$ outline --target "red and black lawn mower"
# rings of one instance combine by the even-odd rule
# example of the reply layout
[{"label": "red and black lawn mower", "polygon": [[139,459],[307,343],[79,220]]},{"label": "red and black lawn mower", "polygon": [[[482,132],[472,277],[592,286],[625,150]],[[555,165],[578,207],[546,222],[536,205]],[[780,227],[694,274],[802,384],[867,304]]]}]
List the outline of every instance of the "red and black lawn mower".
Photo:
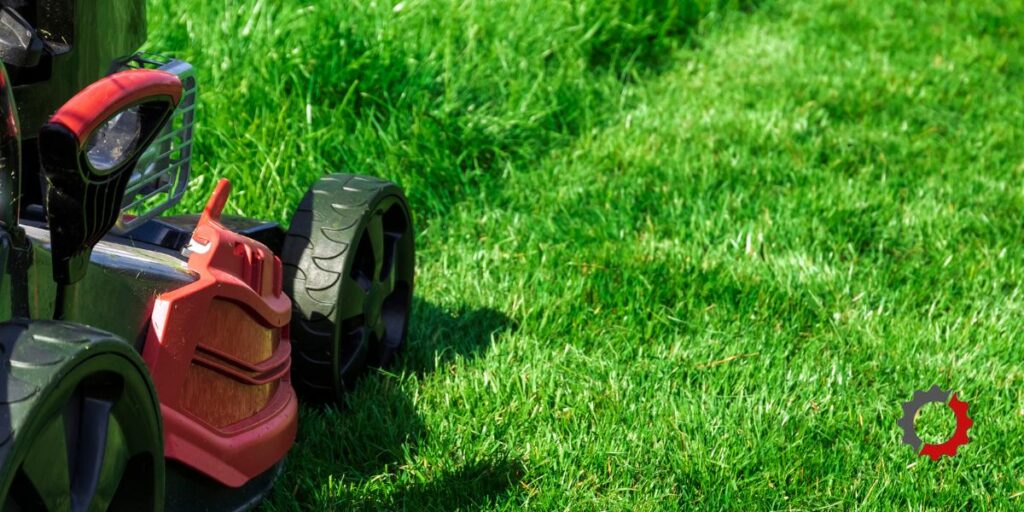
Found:
[{"label": "red and black lawn mower", "polygon": [[302,197],[287,231],[274,223],[222,215],[231,184],[221,180],[201,215],[159,216],[183,197],[189,177],[196,85],[193,69],[185,62],[135,53],[145,38],[144,0],[0,0],[0,126],[0,362],[0,502],[5,510],[238,510],[253,507],[270,487],[297,433],[297,392],[316,401],[335,400],[368,368],[389,363],[405,339],[412,295],[415,248],[410,213],[402,191],[392,183],[369,177],[340,174],[324,176]]}]

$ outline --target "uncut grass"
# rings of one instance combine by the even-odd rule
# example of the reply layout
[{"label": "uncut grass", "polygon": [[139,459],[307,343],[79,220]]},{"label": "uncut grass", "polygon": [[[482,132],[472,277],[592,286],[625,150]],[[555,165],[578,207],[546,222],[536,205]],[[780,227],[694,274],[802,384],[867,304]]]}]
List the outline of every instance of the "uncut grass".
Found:
[{"label": "uncut grass", "polygon": [[[231,178],[238,189],[229,208],[287,221],[295,199],[321,174],[344,171],[378,175],[404,185],[418,214],[429,217],[441,214],[464,195],[509,170],[509,164],[536,160],[547,149],[596,126],[622,98],[622,84],[654,69],[682,42],[700,19],[719,7],[746,6],[749,0],[590,0],[564,3],[550,0],[465,2],[449,0],[272,2],[261,0],[226,3],[197,0],[188,2],[153,1],[149,6],[150,49],[171,52],[194,63],[202,90],[196,137],[197,190],[212,190],[212,175]],[[194,194],[182,210],[201,206],[202,194]]]},{"label": "uncut grass", "polygon": [[[348,130],[397,134],[390,144],[369,141],[366,155],[391,155],[359,170],[404,180],[421,210],[416,314],[407,351],[396,367],[364,380],[340,410],[303,410],[302,433],[267,509],[610,509],[1015,508],[1024,495],[1017,444],[1022,435],[1021,309],[1020,178],[1024,169],[1021,10],[998,2],[942,3],[900,2],[770,2],[751,14],[718,16],[700,32],[700,48],[662,47],[675,53],[634,76],[620,72],[634,65],[586,60],[591,83],[585,123],[527,130],[531,147],[503,152],[489,166],[427,170],[394,164],[412,161],[408,133],[384,128],[419,116],[407,112],[357,119]],[[956,457],[933,464],[899,443],[899,403],[932,384],[957,389],[971,405],[973,441]],[[294,146],[276,157],[294,173],[231,167],[234,161],[260,163],[226,143],[206,159],[207,172],[270,173],[266,186],[240,185],[246,209],[273,186],[288,205],[297,197],[316,157]],[[927,441],[941,441],[950,419],[929,409],[917,422]],[[438,161],[455,162],[448,140],[434,133]],[[255,122],[269,131],[279,109],[270,101]],[[259,144],[296,144],[257,132]],[[436,182],[411,176],[439,172]],[[269,215],[288,216],[263,204]]]}]

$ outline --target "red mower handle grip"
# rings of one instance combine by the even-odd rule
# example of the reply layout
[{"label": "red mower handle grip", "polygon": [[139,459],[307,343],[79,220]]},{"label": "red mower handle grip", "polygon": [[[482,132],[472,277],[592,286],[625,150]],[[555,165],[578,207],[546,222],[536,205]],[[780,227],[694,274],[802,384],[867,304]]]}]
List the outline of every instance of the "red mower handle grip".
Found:
[{"label": "red mower handle grip", "polygon": [[[170,118],[182,95],[182,84],[176,75],[156,70],[129,70],[110,75],[85,88],[63,105],[40,129],[38,137],[40,164],[47,180],[46,209],[51,235],[54,280],[61,285],[73,284],[84,276],[92,247],[109,231],[119,217],[124,194],[134,168],[140,156]],[[117,130],[123,120],[128,125],[127,136],[122,134],[109,135],[103,128],[107,122],[115,123],[110,130]],[[134,113],[126,118],[120,117],[129,111]]]},{"label": "red mower handle grip", "polygon": [[108,119],[119,111],[137,103],[154,100],[168,100],[175,107],[181,99],[183,87],[179,78],[173,74],[157,70],[137,69],[119,72],[106,77],[86,87],[60,108],[50,119],[48,124],[57,124],[63,126],[74,135],[80,147],[85,145],[93,131]]}]

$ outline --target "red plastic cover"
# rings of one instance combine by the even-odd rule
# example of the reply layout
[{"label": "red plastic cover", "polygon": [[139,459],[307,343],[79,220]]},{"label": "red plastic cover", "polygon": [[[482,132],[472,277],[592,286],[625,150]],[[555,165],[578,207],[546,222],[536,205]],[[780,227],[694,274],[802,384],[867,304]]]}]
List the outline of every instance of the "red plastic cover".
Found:
[{"label": "red plastic cover", "polygon": [[290,380],[290,345],[287,328],[291,315],[291,301],[281,289],[281,261],[264,245],[225,229],[218,221],[230,190],[230,182],[220,180],[193,233],[188,266],[200,276],[196,282],[157,297],[143,356],[150,369],[162,407],[165,430],[165,455],[195,469],[230,487],[239,487],[282,459],[293,443],[297,428],[297,401]]}]

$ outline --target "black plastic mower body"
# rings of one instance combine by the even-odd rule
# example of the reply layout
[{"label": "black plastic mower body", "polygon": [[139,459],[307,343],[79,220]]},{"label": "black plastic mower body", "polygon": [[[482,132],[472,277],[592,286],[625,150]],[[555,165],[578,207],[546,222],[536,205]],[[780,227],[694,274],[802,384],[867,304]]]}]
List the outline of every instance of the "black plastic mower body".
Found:
[{"label": "black plastic mower body", "polygon": [[37,133],[49,116],[74,95],[88,85],[113,71],[122,60],[134,54],[146,41],[145,0],[0,0],[0,53],[14,92],[22,136],[22,194],[27,203],[43,203],[36,184],[42,181],[38,158]]},{"label": "black plastic mower body", "polygon": [[[188,271],[186,260],[179,254],[152,244],[138,243],[133,244],[128,240],[111,237],[100,242],[94,249],[85,278],[73,288],[68,303],[73,306],[64,313],[66,318],[107,331],[129,341],[141,352],[145,340],[154,300],[158,295],[195,281],[196,276]],[[55,305],[56,285],[52,278],[52,263],[49,231],[40,223],[25,221],[22,225],[32,245],[31,264],[27,270],[30,318],[53,318]],[[11,300],[5,296],[1,300]]]},{"label": "black plastic mower body", "polygon": [[[0,4],[14,10],[27,25],[27,34],[14,37],[17,30],[16,20],[10,20],[0,32],[0,51],[28,57],[22,65],[8,60],[5,64],[13,86],[24,138],[32,139],[49,116],[76,93],[99,78],[111,72],[113,63],[136,52],[146,40],[145,6],[144,0],[0,0]],[[39,42],[38,52],[32,52],[33,39]]]}]

